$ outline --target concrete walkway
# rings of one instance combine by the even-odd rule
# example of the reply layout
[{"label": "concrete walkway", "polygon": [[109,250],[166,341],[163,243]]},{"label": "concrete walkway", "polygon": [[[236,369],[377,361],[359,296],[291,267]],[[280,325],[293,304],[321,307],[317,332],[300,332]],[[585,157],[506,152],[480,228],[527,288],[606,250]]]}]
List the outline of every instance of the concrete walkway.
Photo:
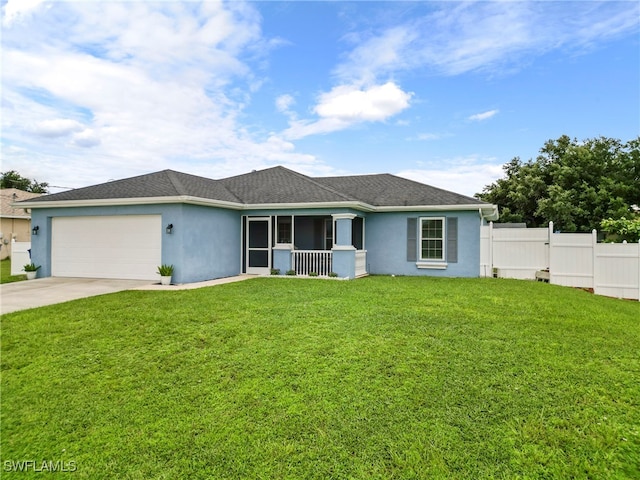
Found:
[{"label": "concrete walkway", "polygon": [[147,290],[170,291],[199,288],[240,281],[256,277],[249,275],[242,275],[233,277],[188,284],[165,286],[145,280],[96,279],[51,277],[5,284],[0,285],[0,314],[4,314],[27,309],[60,303],[82,298],[129,290]]}]

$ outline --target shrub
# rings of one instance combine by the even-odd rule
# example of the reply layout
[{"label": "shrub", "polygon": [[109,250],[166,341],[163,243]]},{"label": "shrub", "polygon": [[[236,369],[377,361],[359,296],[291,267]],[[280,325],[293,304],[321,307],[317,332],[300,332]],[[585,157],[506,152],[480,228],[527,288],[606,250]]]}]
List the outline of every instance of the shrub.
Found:
[{"label": "shrub", "polygon": [[33,263],[31,263],[23,266],[23,270],[26,272],[34,272],[38,270],[42,266],[37,266]]},{"label": "shrub", "polygon": [[329,273],[329,277],[334,278],[338,277],[338,274],[337,273],[332,271],[332,272]]},{"label": "shrub", "polygon": [[294,270],[288,270],[285,275],[294,276],[296,275],[296,271]]},{"label": "shrub", "polygon": [[276,275],[280,275],[280,269],[274,268],[273,268],[270,270],[270,274],[276,276]]},{"label": "shrub", "polygon": [[158,267],[158,273],[162,276],[172,276],[173,274],[174,269],[173,265],[170,265],[164,264]]},{"label": "shrub", "polygon": [[316,272],[309,272],[309,274],[307,274],[311,277],[317,277],[318,275],[318,273]]}]

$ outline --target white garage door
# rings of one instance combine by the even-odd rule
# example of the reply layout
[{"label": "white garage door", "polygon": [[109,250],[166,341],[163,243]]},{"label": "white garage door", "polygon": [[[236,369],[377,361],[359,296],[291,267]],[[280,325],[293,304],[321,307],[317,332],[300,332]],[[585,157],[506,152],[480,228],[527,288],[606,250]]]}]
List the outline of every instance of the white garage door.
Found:
[{"label": "white garage door", "polygon": [[109,278],[126,279],[158,280],[157,268],[161,263],[161,237],[162,231],[160,215],[121,215],[113,216],[58,217],[52,218],[52,276],[64,277]]}]

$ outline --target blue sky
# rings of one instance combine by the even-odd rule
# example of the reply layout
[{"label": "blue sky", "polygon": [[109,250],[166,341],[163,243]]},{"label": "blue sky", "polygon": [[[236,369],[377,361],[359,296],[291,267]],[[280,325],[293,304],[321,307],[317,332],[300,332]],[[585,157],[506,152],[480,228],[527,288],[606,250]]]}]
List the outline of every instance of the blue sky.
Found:
[{"label": "blue sky", "polygon": [[168,168],[215,179],[281,164],[311,176],[392,173],[471,196],[502,175],[501,166],[513,158],[534,159],[544,142],[565,134],[580,140],[600,136],[629,140],[640,135],[640,3],[633,1],[326,2],[233,2],[2,0],[2,171],[12,170],[58,187],[79,187]]}]

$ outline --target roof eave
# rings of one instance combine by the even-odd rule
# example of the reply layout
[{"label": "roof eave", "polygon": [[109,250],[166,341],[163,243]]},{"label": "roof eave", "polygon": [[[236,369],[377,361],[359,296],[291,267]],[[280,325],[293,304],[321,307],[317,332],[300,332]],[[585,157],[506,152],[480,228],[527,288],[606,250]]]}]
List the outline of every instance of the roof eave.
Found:
[{"label": "roof eave", "polygon": [[482,217],[488,220],[497,220],[498,216],[498,206],[491,204],[455,204],[451,205],[414,205],[392,206],[381,206],[375,207],[375,210],[379,212],[400,212],[407,211],[425,212],[460,211],[479,211]]},{"label": "roof eave", "polygon": [[235,210],[268,210],[338,208],[350,208],[366,212],[401,212],[405,211],[428,212],[456,211],[479,211],[481,216],[487,220],[498,220],[498,209],[496,205],[486,204],[482,205],[474,204],[452,205],[414,205],[392,206],[375,206],[362,202],[348,201],[318,202],[275,203],[247,204],[189,196],[170,196],[168,197],[148,197],[104,199],[70,200],[47,201],[33,202],[25,201],[12,204],[15,208],[29,208],[33,209],[46,208],[62,208],[112,206],[164,204],[184,203],[204,206],[225,208]]},{"label": "roof eave", "polygon": [[33,209],[46,208],[63,208],[86,207],[111,206],[140,205],[184,203],[225,208],[239,210],[243,208],[242,204],[235,202],[216,200],[190,196],[163,196],[158,197],[121,198],[101,199],[71,200],[44,201],[38,202],[22,202],[11,205],[21,208],[29,208]]},{"label": "roof eave", "polygon": [[16,215],[0,214],[0,218],[7,219],[11,219],[18,220],[22,219],[23,220],[29,220],[31,219],[30,215]]},{"label": "roof eave", "polygon": [[367,212],[372,212],[376,211],[376,207],[375,207],[363,202],[347,201],[336,201],[332,202],[310,202],[288,203],[275,203],[253,204],[244,204],[244,210],[268,210],[301,209],[339,208],[349,208]]}]

